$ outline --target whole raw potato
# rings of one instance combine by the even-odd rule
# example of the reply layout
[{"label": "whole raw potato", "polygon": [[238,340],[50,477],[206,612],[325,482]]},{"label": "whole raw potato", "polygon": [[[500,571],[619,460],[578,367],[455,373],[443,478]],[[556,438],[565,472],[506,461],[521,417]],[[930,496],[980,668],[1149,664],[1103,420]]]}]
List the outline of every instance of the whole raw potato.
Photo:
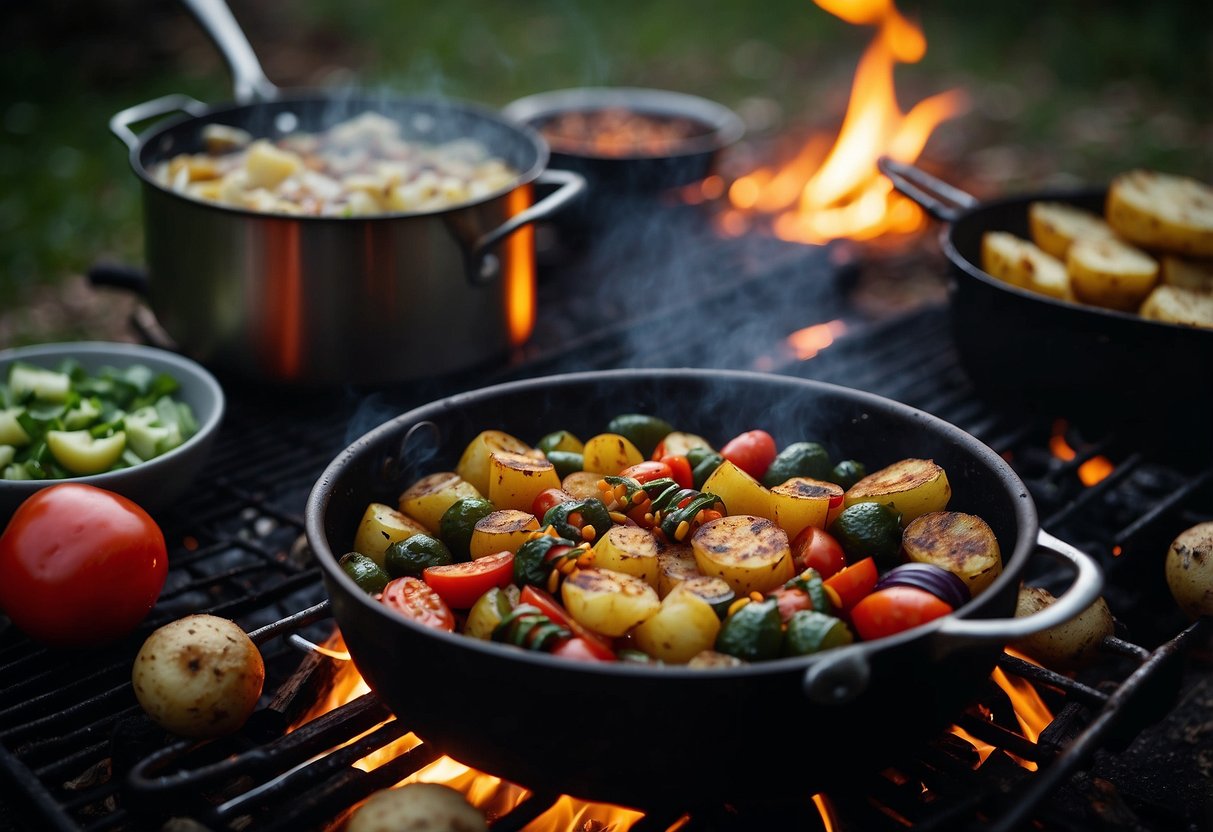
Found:
[{"label": "whole raw potato", "polygon": [[1165,576],[1170,591],[1179,607],[1192,619],[1205,615],[1213,615],[1213,521],[1207,521],[1196,525],[1180,533],[1170,545],[1165,562]]},{"label": "whole raw potato", "polygon": [[487,822],[483,814],[467,801],[462,793],[448,786],[435,783],[412,783],[375,793],[357,810],[348,824],[346,832],[488,832]]},{"label": "whole raw potato", "polygon": [[242,628],[230,620],[210,615],[198,614],[184,617],[159,628],[148,637],[135,659],[132,678],[136,698],[152,720],[170,732],[189,738],[210,738],[232,733],[242,726],[256,707],[264,683],[265,669],[261,654]]},{"label": "whole raw potato", "polygon": [[[1095,656],[1103,639],[1114,634],[1114,618],[1104,598],[1100,597],[1072,619],[1013,642],[1012,646],[1049,668],[1064,671],[1072,670],[1083,666]],[[1017,598],[1016,617],[1029,616],[1051,605],[1057,600],[1047,589],[1022,585]]]}]

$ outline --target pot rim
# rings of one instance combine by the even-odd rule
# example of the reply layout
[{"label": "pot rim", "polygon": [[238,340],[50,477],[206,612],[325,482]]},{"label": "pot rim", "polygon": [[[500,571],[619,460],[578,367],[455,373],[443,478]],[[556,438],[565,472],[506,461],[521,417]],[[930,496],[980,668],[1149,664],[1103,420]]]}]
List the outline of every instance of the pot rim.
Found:
[{"label": "pot rim", "polygon": [[[1018,534],[1014,551],[1003,557],[1003,573],[977,597],[952,613],[901,633],[861,644],[870,645],[873,653],[932,636],[952,619],[966,619],[993,603],[1011,581],[1018,581],[1037,544],[1039,525],[1036,509],[1024,483],[1004,459],[971,434],[934,415],[889,398],[827,382],[746,370],[709,370],[694,368],[627,369],[576,372],[505,382],[431,401],[372,428],[342,450],[321,473],[308,496],[305,509],[305,535],[320,565],[329,595],[341,592],[384,621],[384,627],[402,626],[448,643],[453,649],[511,658],[522,663],[561,668],[570,672],[668,678],[702,678],[705,671],[678,666],[653,666],[631,662],[584,663],[429,628],[393,613],[363,590],[341,569],[324,533],[324,520],[336,478],[352,459],[367,451],[379,440],[434,415],[458,409],[478,400],[573,384],[611,380],[697,379],[714,383],[736,381],[777,385],[852,398],[872,409],[891,411],[898,417],[915,422],[962,447],[999,476],[1015,499],[1015,524]],[[732,668],[715,668],[708,672],[714,677],[770,675],[804,671],[830,652],[774,659]]]},{"label": "pot rim", "polygon": [[621,108],[644,114],[686,118],[707,125],[709,132],[683,140],[672,151],[656,154],[606,154],[571,149],[552,149],[553,156],[609,162],[630,162],[672,160],[718,151],[735,144],[745,133],[744,122],[738,114],[719,102],[682,92],[655,88],[589,86],[552,90],[533,94],[512,101],[501,110],[503,114],[521,124],[538,130],[537,124],[562,113],[593,111],[608,108]]},{"label": "pot rim", "polygon": [[[436,217],[462,212],[493,201],[535,181],[548,167],[552,152],[539,133],[528,125],[514,122],[489,107],[475,102],[441,96],[377,94],[365,90],[343,91],[322,88],[306,89],[292,90],[269,100],[241,104],[233,101],[209,104],[196,113],[183,113],[165,118],[138,136],[138,141],[129,148],[128,161],[134,173],[147,186],[162,194],[198,208],[241,217],[325,225],[349,225],[353,223],[379,223],[414,217]],[[380,107],[434,106],[457,110],[491,122],[522,137],[535,150],[535,161],[510,183],[479,198],[434,210],[384,213],[353,217],[343,217],[270,213],[196,199],[166,187],[154,180],[140,157],[155,140],[169,131],[193,121],[201,125],[218,122],[224,117],[265,106],[310,104],[314,102],[341,104],[364,104],[368,112]]]}]

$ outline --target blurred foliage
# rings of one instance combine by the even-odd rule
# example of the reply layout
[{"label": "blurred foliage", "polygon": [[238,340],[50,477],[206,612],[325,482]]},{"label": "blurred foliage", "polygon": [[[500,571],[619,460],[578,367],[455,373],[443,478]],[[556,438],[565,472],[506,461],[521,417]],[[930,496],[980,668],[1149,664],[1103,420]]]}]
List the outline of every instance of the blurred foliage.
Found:
[{"label": "blurred foliage", "polygon": [[[873,31],[837,19],[807,0],[766,0],[762,3],[550,0],[418,2],[414,0],[232,0],[231,6],[270,78],[281,86],[363,85],[408,93],[444,94],[499,106],[518,96],[551,88],[588,85],[631,85],[674,88],[715,98],[743,112],[756,138],[799,127],[838,129],[852,76]],[[927,147],[963,180],[991,190],[1071,180],[1099,181],[1129,166],[1152,166],[1213,180],[1213,4],[1130,2],[1126,0],[974,4],[966,0],[907,0],[898,7],[925,30],[929,52],[920,64],[898,70],[897,85],[903,108],[930,94],[958,86],[971,95],[972,110],[941,128]],[[173,0],[48,0],[37,4],[3,4],[7,46],[0,61],[0,308],[18,305],[32,287],[60,280],[104,259],[137,264],[142,261],[139,186],[127,163],[127,152],[106,127],[111,116],[125,107],[168,93],[186,93],[206,102],[225,102],[232,94],[226,64],[183,5]]]}]

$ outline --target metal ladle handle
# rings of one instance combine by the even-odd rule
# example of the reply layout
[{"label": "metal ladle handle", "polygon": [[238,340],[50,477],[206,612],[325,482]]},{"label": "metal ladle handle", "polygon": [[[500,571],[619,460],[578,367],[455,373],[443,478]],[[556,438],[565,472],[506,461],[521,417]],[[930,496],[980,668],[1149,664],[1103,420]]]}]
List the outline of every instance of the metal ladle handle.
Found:
[{"label": "metal ladle handle", "polygon": [[275,99],[279,90],[267,77],[249,41],[224,0],[182,0],[198,20],[224,56],[228,63],[233,76],[234,97],[238,104],[243,104]]}]

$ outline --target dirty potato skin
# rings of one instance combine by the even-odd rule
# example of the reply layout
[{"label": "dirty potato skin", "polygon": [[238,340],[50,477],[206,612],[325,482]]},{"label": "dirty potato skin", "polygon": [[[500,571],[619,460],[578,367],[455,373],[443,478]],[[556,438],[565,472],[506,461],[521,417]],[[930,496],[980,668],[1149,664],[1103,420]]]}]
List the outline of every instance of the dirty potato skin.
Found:
[{"label": "dirty potato skin", "polygon": [[238,624],[217,616],[199,614],[184,617],[159,628],[148,637],[135,659],[131,678],[136,698],[152,720],[172,733],[188,738],[210,738],[232,733],[243,725],[256,706],[265,678],[264,662],[257,648]]},{"label": "dirty potato skin", "polygon": [[412,783],[375,793],[355,812],[345,832],[487,832],[488,826],[484,816],[458,791],[448,786],[435,783]]},{"label": "dirty potato skin", "polygon": [[1213,615],[1213,521],[1207,521],[1196,525],[1180,533],[1170,545],[1165,562],[1165,576],[1170,591],[1179,607],[1192,619],[1205,615]]},{"label": "dirty potato skin", "polygon": [[[1101,597],[1071,620],[1031,635],[1012,644],[1015,648],[1049,668],[1061,671],[1068,671],[1082,667],[1095,656],[1103,639],[1114,634],[1114,618],[1105,600]],[[1022,585],[1017,598],[1016,617],[1026,617],[1047,607],[1057,600],[1047,589]]]}]

